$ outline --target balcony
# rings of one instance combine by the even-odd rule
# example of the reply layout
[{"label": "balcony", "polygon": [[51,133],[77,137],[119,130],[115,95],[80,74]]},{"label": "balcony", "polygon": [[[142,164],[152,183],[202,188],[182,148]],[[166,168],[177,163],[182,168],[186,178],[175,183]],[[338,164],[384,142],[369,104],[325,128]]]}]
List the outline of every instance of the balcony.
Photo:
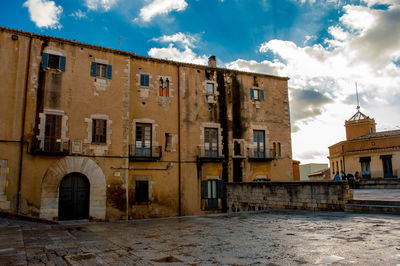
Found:
[{"label": "balcony", "polygon": [[249,153],[248,161],[256,162],[260,161],[259,162],[271,161],[280,158],[273,149],[266,150],[262,152],[253,150],[254,149],[249,149]]},{"label": "balcony", "polygon": [[199,147],[198,150],[198,155],[197,159],[201,162],[221,162],[224,160],[224,156],[223,155],[219,155],[219,151],[217,150],[205,150],[204,147]]},{"label": "balcony", "polygon": [[130,144],[132,145],[129,145],[129,160],[132,161],[157,161],[161,159],[162,153],[162,147],[160,146],[153,146],[149,148],[141,148],[137,147],[136,148],[134,144]]},{"label": "balcony", "polygon": [[35,139],[30,148],[30,153],[36,155],[47,155],[64,156],[69,154],[70,148],[70,141],[68,140],[64,140],[53,138],[46,138],[43,140]]}]

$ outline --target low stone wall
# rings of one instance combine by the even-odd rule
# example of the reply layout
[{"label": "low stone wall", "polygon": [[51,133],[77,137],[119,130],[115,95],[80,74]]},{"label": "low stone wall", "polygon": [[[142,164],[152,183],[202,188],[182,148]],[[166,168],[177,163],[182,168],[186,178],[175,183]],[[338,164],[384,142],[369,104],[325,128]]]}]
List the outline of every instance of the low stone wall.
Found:
[{"label": "low stone wall", "polygon": [[353,198],[353,192],[349,188],[347,181],[299,181],[295,182],[259,182],[237,183],[226,183],[228,212],[271,209],[275,208],[288,209],[315,210],[328,210],[343,211],[346,203]]},{"label": "low stone wall", "polygon": [[361,179],[359,183],[359,186],[356,186],[356,188],[365,189],[379,189],[377,188],[392,189],[390,188],[399,189],[400,187],[400,179],[396,178],[373,178],[371,179]]}]

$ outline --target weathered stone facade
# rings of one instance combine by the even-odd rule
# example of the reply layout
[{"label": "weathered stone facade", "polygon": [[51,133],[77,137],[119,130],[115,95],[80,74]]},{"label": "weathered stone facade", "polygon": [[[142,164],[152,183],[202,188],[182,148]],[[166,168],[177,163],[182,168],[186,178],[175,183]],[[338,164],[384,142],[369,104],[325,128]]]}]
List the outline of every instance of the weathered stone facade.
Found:
[{"label": "weathered stone facade", "polygon": [[[0,27],[0,56],[4,62],[0,66],[1,85],[0,118],[0,208],[49,219],[59,219],[60,206],[70,206],[73,218],[75,207],[84,212],[82,217],[101,220],[174,216],[221,212],[226,209],[225,192],[222,183],[268,178],[274,181],[287,181],[293,179],[287,78],[216,68],[211,57],[210,66],[192,65],[140,56],[131,53],[40,35]],[[82,204],[88,207],[79,208]]]},{"label": "weathered stone facade", "polygon": [[227,203],[230,212],[260,210],[272,209],[276,208],[287,209],[312,210],[318,211],[323,210],[328,210],[343,211],[346,203],[353,198],[352,190],[349,190],[349,186],[347,182],[339,181],[301,181],[297,182],[262,182],[240,183],[227,183]]}]

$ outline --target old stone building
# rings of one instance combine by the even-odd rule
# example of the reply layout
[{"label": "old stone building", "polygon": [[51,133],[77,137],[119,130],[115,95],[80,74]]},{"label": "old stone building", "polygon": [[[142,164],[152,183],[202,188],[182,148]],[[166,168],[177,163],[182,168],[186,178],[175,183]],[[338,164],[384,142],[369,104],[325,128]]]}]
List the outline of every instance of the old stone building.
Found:
[{"label": "old stone building", "polygon": [[226,208],[224,182],[245,182],[267,177],[273,181],[292,181],[292,163],[287,78],[216,68],[215,57],[211,57],[208,67],[145,57],[122,51],[0,27],[0,74],[1,78],[0,123],[0,209],[55,220],[78,219],[109,220],[186,215],[220,212]]},{"label": "old stone building", "polygon": [[346,134],[346,140],[335,144],[329,147],[330,173],[332,179],[336,172],[355,175],[357,171],[360,177],[365,179],[376,178],[390,178],[397,177],[400,172],[400,130],[376,132],[375,124],[375,120],[364,114],[358,110],[350,119],[345,122]]}]

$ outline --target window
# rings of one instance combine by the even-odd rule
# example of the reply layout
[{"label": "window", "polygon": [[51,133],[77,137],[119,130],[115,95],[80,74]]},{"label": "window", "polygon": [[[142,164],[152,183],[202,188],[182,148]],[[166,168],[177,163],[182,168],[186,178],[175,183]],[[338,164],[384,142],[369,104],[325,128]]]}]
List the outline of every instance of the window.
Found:
[{"label": "window", "polygon": [[264,100],[264,91],[260,89],[254,88],[250,88],[250,98],[253,100]]},{"label": "window", "polygon": [[151,157],[151,152],[152,132],[152,124],[138,123],[136,125],[136,130],[135,151],[135,156],[140,157]]},{"label": "window", "polygon": [[210,82],[207,82],[206,86],[206,90],[207,94],[211,95],[215,94],[215,92],[214,83]]},{"label": "window", "polygon": [[65,56],[54,55],[54,54],[43,53],[42,56],[42,67],[45,69],[55,69],[61,72],[65,72],[66,58]]},{"label": "window", "polygon": [[60,115],[51,115],[47,114],[46,117],[45,129],[44,150],[46,152],[57,152],[61,151],[61,128],[62,116]]},{"label": "window", "polygon": [[149,202],[149,188],[148,181],[136,181],[135,190],[135,198],[137,203]]},{"label": "window", "polygon": [[169,82],[168,78],[165,78],[165,81],[161,76],[159,82],[160,83],[159,88],[159,96],[161,96],[168,97],[169,95]]},{"label": "window", "polygon": [[393,177],[393,173],[391,155],[384,155],[380,156],[380,158],[382,160],[383,166],[384,178],[391,178]]},{"label": "window", "polygon": [[[371,158],[369,157],[361,157],[360,159],[362,175],[363,178],[369,178],[371,177],[370,168],[370,164]],[[336,169],[338,169],[338,167],[336,164]]]},{"label": "window", "polygon": [[223,198],[224,187],[223,184],[222,180],[214,179],[208,179],[210,180],[206,180],[202,181],[202,198],[207,200],[206,205],[206,209],[217,209],[218,207],[218,198]]},{"label": "window", "polygon": [[147,74],[140,74],[140,86],[149,87],[149,75]]},{"label": "window", "polygon": [[281,146],[280,142],[273,142],[273,157],[281,157]]},{"label": "window", "polygon": [[204,131],[204,143],[205,157],[218,157],[218,129],[216,128],[205,128]]},{"label": "window", "polygon": [[253,133],[253,139],[254,157],[257,158],[265,158],[265,145],[264,140],[265,132],[260,130],[254,130]]},{"label": "window", "polygon": [[91,62],[91,76],[96,77],[111,79],[112,77],[112,66],[110,65],[93,62]]},{"label": "window", "polygon": [[92,143],[99,144],[104,144],[106,143],[107,131],[107,121],[102,119],[93,119],[92,128]]},{"label": "window", "polygon": [[332,174],[335,174],[335,165],[334,161],[331,162],[332,168]]}]

